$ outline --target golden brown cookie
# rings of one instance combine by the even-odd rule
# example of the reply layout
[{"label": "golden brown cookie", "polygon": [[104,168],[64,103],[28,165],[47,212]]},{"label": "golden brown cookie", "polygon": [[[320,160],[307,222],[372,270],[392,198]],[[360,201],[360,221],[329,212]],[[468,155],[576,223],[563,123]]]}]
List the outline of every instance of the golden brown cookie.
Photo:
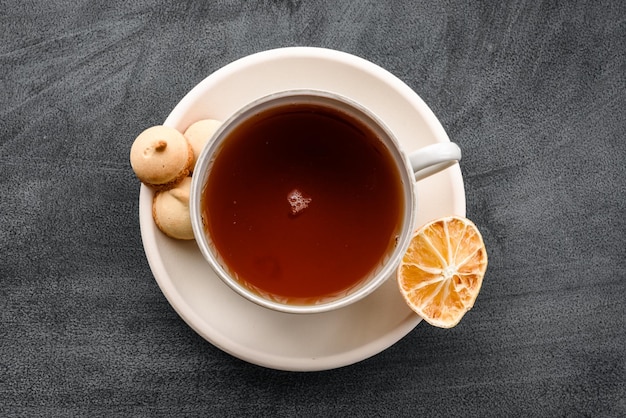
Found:
[{"label": "golden brown cookie", "polygon": [[191,181],[191,177],[185,177],[181,183],[174,188],[156,193],[153,199],[152,214],[157,227],[168,236],[175,239],[188,240],[194,239],[190,215],[189,200]]},{"label": "golden brown cookie", "polygon": [[193,149],[194,157],[191,167],[192,171],[203,148],[220,126],[221,126],[222,122],[212,119],[205,119],[196,122],[191,125],[185,130],[184,134]]},{"label": "golden brown cookie", "polygon": [[193,159],[193,149],[183,134],[173,128],[162,126],[155,126],[145,130],[135,139],[130,152],[130,162],[135,173],[142,182],[156,190],[166,190],[174,187],[190,174],[191,166]]}]

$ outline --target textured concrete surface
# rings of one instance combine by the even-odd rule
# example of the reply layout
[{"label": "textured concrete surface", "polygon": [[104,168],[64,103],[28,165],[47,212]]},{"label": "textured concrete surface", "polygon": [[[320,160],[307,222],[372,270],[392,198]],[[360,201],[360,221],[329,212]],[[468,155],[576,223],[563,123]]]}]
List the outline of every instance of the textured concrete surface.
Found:
[{"label": "textured concrete surface", "polygon": [[[626,264],[626,3],[618,1],[573,2],[521,1],[491,2],[459,1],[180,1],[5,1],[0,2],[0,397],[1,416],[239,416],[626,416],[626,328],[625,324]],[[476,306],[455,329],[443,330],[421,324],[392,348],[358,364],[327,372],[291,373],[264,369],[233,358],[203,340],[179,318],[158,289],[145,258],[138,226],[138,184],[127,161],[131,142],[142,129],[162,122],[184,93],[210,73],[239,57],[267,49],[291,45],[320,46],[349,52],[373,61],[401,78],[426,101],[464,152],[462,166],[467,198],[467,214],[483,231],[491,262]]]}]

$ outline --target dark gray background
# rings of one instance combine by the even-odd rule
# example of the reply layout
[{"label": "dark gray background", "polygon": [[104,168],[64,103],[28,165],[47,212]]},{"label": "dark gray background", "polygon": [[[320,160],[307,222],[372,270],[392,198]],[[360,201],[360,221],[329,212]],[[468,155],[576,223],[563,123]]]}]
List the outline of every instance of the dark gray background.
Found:
[{"label": "dark gray background", "polygon": [[[625,416],[626,180],[626,2],[464,1],[96,1],[1,1],[0,15],[0,415],[235,416],[239,415],[472,416]],[[421,324],[400,342],[369,360],[333,371],[309,373],[280,372],[253,366],[221,352],[193,332],[174,312],[155,283],[143,253],[138,221],[138,183],[128,163],[130,145],[140,130],[161,123],[184,94],[208,74],[237,58],[266,49],[295,45],[328,47],[359,55],[393,72],[425,99],[464,154],[462,165],[467,198],[467,214],[483,231],[491,262],[476,306],[455,329],[443,330]]]}]

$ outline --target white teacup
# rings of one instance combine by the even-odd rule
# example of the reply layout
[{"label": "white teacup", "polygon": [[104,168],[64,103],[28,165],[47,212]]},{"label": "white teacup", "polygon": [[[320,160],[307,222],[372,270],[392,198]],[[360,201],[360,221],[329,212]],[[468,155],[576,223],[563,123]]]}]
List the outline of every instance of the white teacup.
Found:
[{"label": "white teacup", "polygon": [[[266,96],[247,104],[225,121],[198,157],[191,188],[190,204],[192,224],[196,241],[204,257],[223,282],[236,292],[251,301],[267,308],[288,313],[318,313],[347,306],[367,296],[393,275],[408,246],[415,227],[417,202],[415,182],[434,174],[458,162],[462,153],[456,144],[449,142],[437,143],[417,150],[407,155],[393,134],[380,118],[360,104],[334,93],[317,90],[287,90]],[[340,114],[341,123],[353,124],[359,129],[365,128],[376,137],[390,158],[396,174],[401,197],[399,201],[399,215],[397,227],[389,237],[391,244],[372,265],[370,270],[347,287],[327,295],[304,296],[292,297],[275,293],[251,282],[238,269],[215,241],[211,231],[218,229],[210,227],[231,219],[207,219],[212,213],[206,206],[211,197],[206,191],[208,183],[217,161],[221,158],[224,147],[248,124],[260,115],[275,111],[280,112],[292,105],[317,107]],[[292,215],[299,215],[298,208],[306,210],[309,199],[313,208],[316,196],[309,197],[305,194],[297,197]],[[327,257],[319,260],[311,260],[313,264],[331,264]],[[294,281],[300,278],[288,276],[276,280]],[[272,259],[272,269],[280,271],[281,267]],[[239,249],[230,247],[229,254]],[[258,246],[262,248],[265,244],[259,241]],[[286,196],[289,200],[295,196]]]}]

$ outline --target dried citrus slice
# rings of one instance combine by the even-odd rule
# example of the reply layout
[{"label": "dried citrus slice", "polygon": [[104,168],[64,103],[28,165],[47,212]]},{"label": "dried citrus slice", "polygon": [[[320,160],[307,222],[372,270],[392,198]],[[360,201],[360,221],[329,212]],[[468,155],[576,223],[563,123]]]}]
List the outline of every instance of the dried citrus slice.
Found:
[{"label": "dried citrus slice", "polygon": [[419,229],[413,236],[409,247],[400,264],[397,277],[400,291],[411,308],[431,325],[443,328],[450,328],[458,324],[462,317],[473,305],[480,290],[487,265],[487,252],[481,235],[474,223],[468,219],[460,217],[447,217],[430,222]]}]

